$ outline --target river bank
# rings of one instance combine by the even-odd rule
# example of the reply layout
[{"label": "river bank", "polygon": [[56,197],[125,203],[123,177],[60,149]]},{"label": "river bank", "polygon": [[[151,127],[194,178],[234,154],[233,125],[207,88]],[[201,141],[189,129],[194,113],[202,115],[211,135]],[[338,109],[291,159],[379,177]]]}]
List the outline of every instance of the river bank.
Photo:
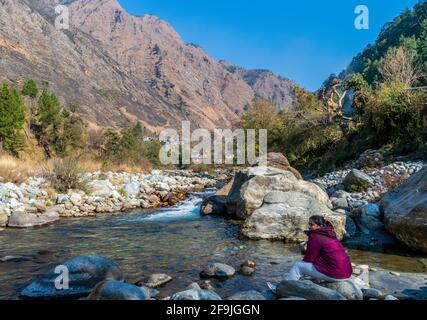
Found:
[{"label": "river bank", "polygon": [[219,172],[215,176],[183,170],[169,171],[161,171],[155,170],[148,174],[138,174],[110,172],[102,172],[86,173],[84,178],[87,182],[88,191],[76,190],[69,190],[65,195],[55,191],[47,180],[41,177],[31,177],[25,182],[18,185],[11,183],[0,183],[0,230],[6,228],[26,228],[46,225],[67,217],[83,217],[107,214],[116,214],[137,209],[149,209],[172,206],[185,199],[189,192],[202,191],[206,188],[214,187],[221,179],[225,179],[228,177]]}]

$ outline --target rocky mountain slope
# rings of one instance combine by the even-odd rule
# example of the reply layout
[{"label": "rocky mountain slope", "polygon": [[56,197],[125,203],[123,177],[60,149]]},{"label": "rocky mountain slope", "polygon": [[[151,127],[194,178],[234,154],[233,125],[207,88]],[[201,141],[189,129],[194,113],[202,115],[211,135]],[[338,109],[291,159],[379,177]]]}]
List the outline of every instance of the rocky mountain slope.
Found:
[{"label": "rocky mountain slope", "polygon": [[[126,13],[116,0],[77,0],[73,1],[43,0],[34,1],[24,0],[0,0],[0,81],[9,81],[19,86],[26,79],[33,78],[40,83],[44,80],[49,81],[51,89],[68,105],[74,105],[76,109],[92,126],[120,126],[129,121],[139,120],[149,129],[155,132],[164,127],[179,127],[182,120],[190,120],[195,127],[228,127],[243,114],[245,108],[256,95],[272,100],[279,109],[287,108],[293,103],[292,89],[295,84],[270,72],[249,71],[239,68],[232,70],[216,60],[199,47],[184,43],[175,30],[163,20],[150,15],[135,17]],[[69,5],[71,22],[69,30],[58,30],[54,27],[55,7],[60,2]]]}]

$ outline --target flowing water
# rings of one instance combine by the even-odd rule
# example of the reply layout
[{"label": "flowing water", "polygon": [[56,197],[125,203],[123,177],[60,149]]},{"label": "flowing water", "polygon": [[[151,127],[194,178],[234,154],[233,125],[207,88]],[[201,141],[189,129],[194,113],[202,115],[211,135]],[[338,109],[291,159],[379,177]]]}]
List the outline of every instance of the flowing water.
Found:
[{"label": "flowing water", "polygon": [[[207,194],[196,194],[176,207],[91,218],[65,219],[45,228],[19,230],[7,229],[0,233],[0,258],[7,255],[22,256],[14,261],[0,262],[0,299],[17,299],[21,289],[54,266],[66,260],[83,254],[94,253],[107,257],[118,263],[129,280],[136,280],[153,273],[167,273],[175,279],[160,290],[161,298],[183,290],[191,283],[199,280],[199,273],[207,263],[220,262],[232,265],[237,269],[242,262],[249,259],[257,262],[257,270],[251,278],[237,274],[233,279],[213,282],[216,290],[223,298],[236,292],[253,289],[260,291],[266,291],[266,281],[279,282],[297,259],[302,259],[299,250],[296,246],[267,241],[251,241],[239,235],[240,222],[218,217],[201,217],[199,209],[202,197]],[[397,271],[424,272],[424,267],[415,257],[350,250],[350,254],[354,262],[391,269]]]}]

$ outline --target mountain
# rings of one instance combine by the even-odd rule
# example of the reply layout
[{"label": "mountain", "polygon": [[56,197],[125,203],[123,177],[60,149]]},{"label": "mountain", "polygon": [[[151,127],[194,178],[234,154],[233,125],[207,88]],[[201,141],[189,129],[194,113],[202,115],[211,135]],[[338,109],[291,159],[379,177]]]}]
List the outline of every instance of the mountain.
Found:
[{"label": "mountain", "polygon": [[274,74],[274,73],[268,70],[256,69],[258,70],[249,70],[236,66],[232,65],[225,61],[220,61],[224,68],[231,73],[235,74],[244,80],[254,91],[255,96],[264,98],[272,102],[278,111],[289,108],[291,106],[296,102],[293,90],[295,88],[296,84],[288,79]]},{"label": "mountain", "polygon": [[[185,44],[177,32],[166,22],[152,15],[138,17],[127,14],[116,0],[77,0],[73,1],[43,0],[0,0],[0,81],[9,81],[19,86],[30,77],[41,83],[45,80],[49,82],[51,90],[56,93],[64,104],[70,105],[94,127],[120,126],[137,119],[153,132],[166,127],[179,127],[182,120],[190,120],[195,127],[214,128],[227,128],[243,114],[246,106],[257,96],[272,100],[279,109],[288,108],[293,102],[292,82],[266,71],[248,71],[237,67],[234,73],[199,47],[191,44]],[[69,30],[58,30],[54,27],[55,7],[58,3],[69,4],[71,26]]]}]

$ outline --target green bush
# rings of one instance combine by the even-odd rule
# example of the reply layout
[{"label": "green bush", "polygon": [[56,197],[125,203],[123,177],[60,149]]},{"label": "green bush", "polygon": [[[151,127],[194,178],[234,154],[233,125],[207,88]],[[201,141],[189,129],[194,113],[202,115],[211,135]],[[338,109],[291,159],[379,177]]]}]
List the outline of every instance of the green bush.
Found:
[{"label": "green bush", "polygon": [[382,85],[380,89],[376,92],[374,96],[366,106],[364,114],[360,118],[362,129],[362,135],[366,136],[368,143],[376,148],[390,143],[396,146],[408,145],[410,150],[416,150],[422,146],[423,142],[423,118],[422,114],[425,107],[425,95],[412,90],[408,90],[402,85]]},{"label": "green bush", "polygon": [[56,159],[52,160],[51,166],[44,169],[44,177],[50,182],[52,187],[58,191],[66,193],[69,189],[80,190],[87,192],[85,193],[90,193],[90,189],[88,185],[89,181],[85,176],[85,172],[79,165],[76,159],[69,157],[62,159]]}]

